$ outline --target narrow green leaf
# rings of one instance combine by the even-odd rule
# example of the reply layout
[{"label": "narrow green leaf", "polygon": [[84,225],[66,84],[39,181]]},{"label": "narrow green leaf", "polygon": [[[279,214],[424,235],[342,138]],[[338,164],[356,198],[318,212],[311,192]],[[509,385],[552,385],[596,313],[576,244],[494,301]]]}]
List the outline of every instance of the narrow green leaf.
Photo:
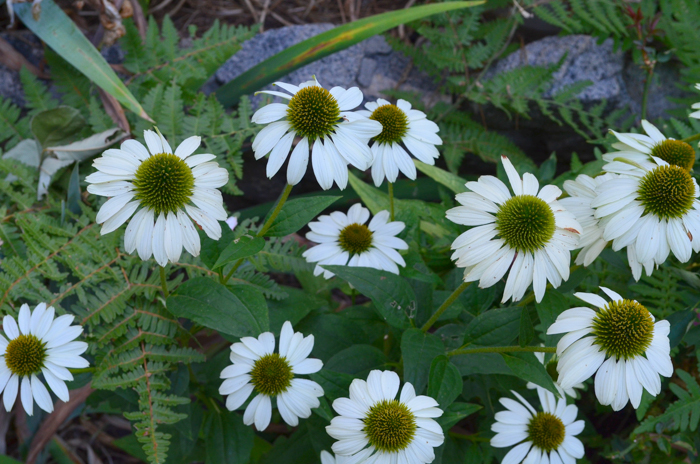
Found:
[{"label": "narrow green leaf", "polygon": [[430,368],[428,387],[427,394],[438,402],[441,409],[445,410],[448,406],[452,404],[462,391],[463,387],[462,379],[458,369],[445,355],[440,355],[432,361]]},{"label": "narrow green leaf", "polygon": [[323,211],[336,201],[343,197],[337,196],[313,196],[315,197],[300,198],[291,200],[285,203],[278,216],[265,234],[265,236],[269,236],[282,237],[296,232],[302,228]]},{"label": "narrow green leaf", "polygon": [[17,3],[13,5],[15,13],[29,29],[46,43],[51,48],[83,74],[133,112],[145,119],[152,121],[141,106],[137,99],[133,96],[102,56],[73,22],[53,0],[44,0],[41,4],[41,14],[38,19],[34,18],[32,12],[32,3]]},{"label": "narrow green leaf", "polygon": [[355,287],[359,292],[372,299],[375,307],[379,313],[389,325],[399,328],[408,328],[408,313],[415,311],[416,298],[412,289],[404,279],[392,273],[371,268],[323,265],[323,268],[332,272]]},{"label": "narrow green leaf", "polygon": [[467,328],[465,339],[466,344],[482,346],[507,345],[518,335],[521,312],[521,307],[513,307],[509,308],[497,308],[483,313],[471,321]]},{"label": "narrow green leaf", "polygon": [[208,278],[199,277],[189,280],[183,284],[172,294],[167,299],[167,309],[178,317],[185,317],[201,325],[235,337],[256,336],[265,331],[269,330],[268,311],[264,297],[258,292],[247,287],[237,286],[228,288]]},{"label": "narrow green leaf", "polygon": [[559,395],[551,377],[547,372],[543,364],[535,357],[534,353],[516,353],[507,354],[502,353],[506,365],[512,370],[514,375],[524,380],[531,382],[548,390],[558,397]]},{"label": "narrow green leaf", "polygon": [[369,185],[358,178],[351,172],[349,172],[349,182],[354,191],[359,195],[363,203],[371,212],[374,215],[383,210],[388,210],[390,206],[389,195],[374,187]]},{"label": "narrow green leaf", "polygon": [[67,206],[69,210],[73,213],[77,215],[81,213],[81,209],[80,205],[81,201],[80,187],[79,174],[79,162],[76,162],[70,177],[68,188],[67,197]]},{"label": "narrow green leaf", "polygon": [[265,240],[261,237],[253,237],[246,235],[233,240],[221,253],[212,269],[216,269],[242,258],[245,258],[254,255],[263,249],[265,245]]},{"label": "narrow green leaf", "polygon": [[428,382],[430,367],[434,358],[445,353],[445,347],[438,337],[432,334],[422,332],[420,329],[412,328],[405,331],[401,339],[401,352],[403,356],[404,366],[404,381],[412,383],[417,394],[420,394],[425,388]]},{"label": "narrow green leaf", "polygon": [[216,93],[218,99],[226,106],[236,105],[241,96],[250,94],[307,64],[349,47],[368,38],[403,24],[428,16],[452,10],[476,6],[485,3],[482,1],[459,1],[433,4],[398,10],[368,17],[337,27],[292,46],[260,63],[218,89]]},{"label": "narrow green leaf", "polygon": [[465,185],[466,181],[460,177],[452,173],[439,168],[435,166],[432,166],[414,159],[414,163],[417,169],[455,193],[462,193],[468,191]]},{"label": "narrow green leaf", "polygon": [[206,464],[245,464],[249,462],[255,435],[251,427],[244,425],[242,419],[238,414],[225,411],[221,414],[213,412],[208,413],[204,428],[205,432],[204,437],[206,441]]}]

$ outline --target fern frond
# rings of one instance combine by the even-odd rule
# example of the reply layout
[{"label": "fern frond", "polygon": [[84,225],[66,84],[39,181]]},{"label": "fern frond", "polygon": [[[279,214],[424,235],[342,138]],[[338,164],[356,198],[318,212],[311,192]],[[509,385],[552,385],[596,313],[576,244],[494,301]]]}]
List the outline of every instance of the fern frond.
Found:
[{"label": "fern frond", "polygon": [[688,373],[680,369],[676,369],[677,376],[686,384],[686,389],[674,383],[669,383],[669,388],[679,399],[664,410],[664,412],[657,416],[647,418],[634,430],[634,434],[638,434],[648,432],[655,432],[657,425],[662,425],[664,429],[674,431],[679,430],[683,432],[687,430],[694,432],[696,431],[700,422],[700,386],[695,378]]}]

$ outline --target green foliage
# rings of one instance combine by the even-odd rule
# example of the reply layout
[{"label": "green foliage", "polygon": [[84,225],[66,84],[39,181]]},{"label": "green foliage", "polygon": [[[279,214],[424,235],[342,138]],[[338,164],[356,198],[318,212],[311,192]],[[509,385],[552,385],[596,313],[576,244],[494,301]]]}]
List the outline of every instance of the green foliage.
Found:
[{"label": "green foliage", "polygon": [[605,0],[570,0],[564,1],[557,0],[534,7],[533,11],[539,18],[563,30],[569,34],[587,34],[604,38],[625,36],[629,34],[628,27],[631,23],[628,17],[624,15],[621,6],[621,2]]},{"label": "green foliage", "polygon": [[652,432],[657,430],[657,426],[661,425],[663,429],[673,431],[679,430],[683,432],[688,431],[695,432],[700,422],[700,386],[695,378],[685,371],[678,369],[676,372],[681,381],[685,383],[685,388],[673,383],[669,384],[669,388],[679,399],[666,408],[663,413],[657,416],[646,418],[634,431],[635,435],[646,432]]}]

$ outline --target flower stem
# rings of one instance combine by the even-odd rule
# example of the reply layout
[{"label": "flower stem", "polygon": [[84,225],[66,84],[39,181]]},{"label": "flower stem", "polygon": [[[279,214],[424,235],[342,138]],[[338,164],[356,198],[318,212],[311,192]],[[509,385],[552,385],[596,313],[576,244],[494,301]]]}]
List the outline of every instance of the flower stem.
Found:
[{"label": "flower stem", "polygon": [[164,298],[166,298],[170,295],[168,290],[166,276],[165,271],[165,267],[160,267],[160,277]]},{"label": "flower stem", "polygon": [[443,303],[438,309],[432,317],[425,323],[421,329],[423,332],[427,332],[432,326],[439,318],[451,305],[472,282],[463,282]]},{"label": "flower stem", "polygon": [[[274,221],[281,211],[283,206],[286,202],[294,185],[287,184],[283,192],[274,209],[259,231],[256,235],[258,237],[263,237],[272,225]],[[244,258],[240,258],[233,266],[226,276],[220,279],[221,284],[225,285],[235,272],[244,262]]]},{"label": "flower stem", "polygon": [[684,142],[689,143],[700,139],[700,133],[694,135],[684,139],[681,140]]},{"label": "flower stem", "polygon": [[526,347],[516,346],[497,346],[495,347],[465,348],[457,349],[447,353],[448,356],[451,356],[467,354],[494,353],[523,352],[531,352],[556,353],[556,347],[524,346]]},{"label": "flower stem", "polygon": [[643,92],[641,111],[641,115],[642,119],[646,119],[647,115],[647,108],[648,96],[653,75],[654,70],[653,66],[648,68],[648,73],[645,82]]},{"label": "flower stem", "polygon": [[393,183],[389,182],[388,183],[388,190],[390,205],[390,221],[394,221],[395,214],[394,211],[394,194]]},{"label": "flower stem", "polygon": [[258,237],[263,237],[272,225],[274,221],[279,214],[283,206],[287,200],[291,192],[293,185],[287,184],[283,192],[274,209],[269,217],[260,230],[257,234]]}]

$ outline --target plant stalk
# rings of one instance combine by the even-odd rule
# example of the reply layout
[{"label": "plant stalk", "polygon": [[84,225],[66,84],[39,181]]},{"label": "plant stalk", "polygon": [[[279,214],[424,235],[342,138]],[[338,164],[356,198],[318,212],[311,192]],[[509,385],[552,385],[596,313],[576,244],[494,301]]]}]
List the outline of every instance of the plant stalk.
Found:
[{"label": "plant stalk", "polygon": [[684,139],[682,139],[682,141],[688,143],[698,140],[700,140],[700,133],[694,135]]},{"label": "plant stalk", "polygon": [[439,318],[451,305],[472,282],[463,282],[458,288],[454,290],[452,294],[448,297],[428,321],[424,325],[421,330],[426,333]]},{"label": "plant stalk", "polygon": [[467,354],[494,353],[523,352],[531,352],[556,353],[556,347],[524,346],[526,347],[516,346],[498,346],[496,347],[464,348],[457,349],[447,353],[448,356],[451,356]]},{"label": "plant stalk", "polygon": [[167,298],[169,295],[169,293],[167,285],[167,281],[165,271],[165,267],[160,267],[160,277],[164,298]]},{"label": "plant stalk", "polygon": [[390,221],[394,221],[395,214],[394,211],[395,211],[394,206],[394,192],[393,183],[389,182],[388,183],[388,190],[390,205]]}]

